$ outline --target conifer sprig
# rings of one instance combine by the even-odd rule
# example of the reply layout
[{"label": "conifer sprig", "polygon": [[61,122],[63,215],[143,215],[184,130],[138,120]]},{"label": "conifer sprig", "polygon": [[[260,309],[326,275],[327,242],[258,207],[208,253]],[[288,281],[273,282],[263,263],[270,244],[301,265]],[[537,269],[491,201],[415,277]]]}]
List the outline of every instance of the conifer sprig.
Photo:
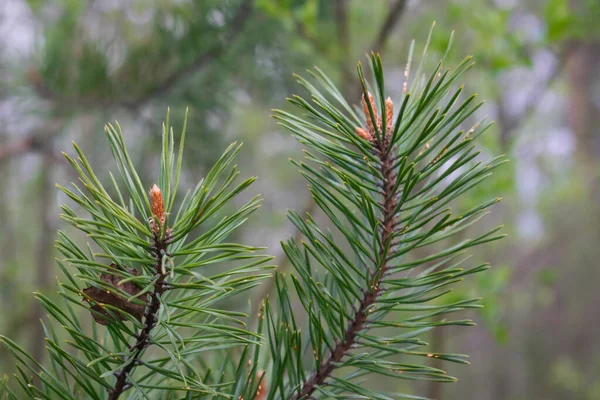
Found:
[{"label": "conifer sprig", "polygon": [[[466,364],[466,356],[417,350],[427,345],[419,336],[440,325],[474,325],[469,319],[440,319],[439,316],[478,306],[476,298],[450,303],[442,299],[464,276],[482,271],[489,267],[486,263],[463,270],[464,251],[474,246],[499,239],[498,228],[472,238],[453,242],[447,240],[483,216],[489,207],[500,199],[494,198],[474,208],[452,214],[453,200],[491,175],[491,171],[504,162],[502,156],[485,162],[473,142],[488,126],[480,122],[466,131],[458,129],[480,106],[472,96],[459,103],[462,87],[453,90],[453,84],[472,64],[469,57],[453,70],[443,70],[441,61],[428,77],[415,76],[410,91],[404,90],[398,111],[394,113],[394,102],[386,95],[382,62],[379,55],[371,54],[370,62],[375,91],[371,90],[359,62],[358,74],[363,90],[360,114],[348,104],[326,75],[318,69],[309,72],[315,82],[298,77],[298,82],[310,93],[310,100],[295,95],[289,100],[305,117],[279,110],[275,110],[275,118],[307,146],[306,162],[294,162],[307,180],[314,200],[329,220],[334,230],[319,225],[312,216],[289,212],[290,219],[306,238],[300,245],[290,240],[282,245],[295,270],[290,277],[300,302],[307,314],[308,326],[303,330],[293,309],[284,278],[277,276],[278,304],[267,303],[265,312],[274,357],[270,380],[279,383],[270,387],[269,399],[337,398],[352,395],[373,399],[405,398],[409,395],[376,391],[362,384],[365,375],[373,373],[401,379],[421,379],[448,382],[455,380],[442,370],[414,362],[414,358],[436,358]],[[308,355],[315,361],[310,367],[303,363]],[[425,54],[417,70],[422,71]],[[430,246],[441,242],[445,248]],[[283,370],[287,379],[279,378]]]},{"label": "conifer sprig", "polygon": [[[250,289],[269,276],[269,258],[258,248],[224,241],[260,206],[258,196],[215,222],[212,217],[253,182],[254,177],[236,183],[239,173],[232,163],[241,146],[232,144],[204,178],[179,203],[179,209],[174,213],[180,179],[185,131],[185,122],[177,155],[174,144],[174,135],[167,118],[163,131],[163,146],[157,185],[143,185],[125,146],[124,138],[119,125],[106,127],[107,137],[119,171],[122,187],[111,174],[112,188],[103,185],[80,148],[74,144],[77,158],[64,155],[78,174],[80,182],[71,189],[58,186],[77,207],[62,206],[64,221],[86,234],[90,242],[83,248],[67,232],[60,232],[56,246],[63,257],[58,263],[67,280],[59,283],[59,300],[37,293],[51,320],[45,327],[50,366],[41,365],[13,341],[5,337],[0,339],[18,360],[16,379],[27,397],[46,399],[118,399],[126,396],[133,399],[198,398],[202,396],[229,398],[232,392],[244,397],[256,390],[256,377],[230,366],[248,360],[249,354],[261,343],[260,336],[246,327],[246,314],[228,309],[223,301]],[[1,388],[9,399],[18,398],[3,382]]]},{"label": "conifer sprig", "polygon": [[[259,206],[258,196],[216,221],[214,217],[254,181],[254,177],[238,182],[239,171],[232,163],[241,146],[231,145],[208,173],[181,201],[178,197],[186,123],[176,152],[168,117],[163,129],[158,183],[143,184],[128,153],[119,124],[105,127],[119,176],[110,175],[111,186],[105,187],[78,145],[74,145],[77,157],[65,156],[80,178],[72,188],[59,187],[75,206],[62,205],[63,219],[90,240],[83,246],[67,232],[59,232],[57,243],[65,282],[59,282],[59,299],[39,293],[35,294],[51,318],[45,326],[49,365],[42,365],[13,341],[0,335],[0,340],[17,359],[17,381],[26,397],[45,399],[210,399],[297,400],[356,397],[381,400],[421,397],[398,393],[385,393],[364,383],[369,373],[405,380],[455,381],[446,372],[422,362],[432,358],[467,364],[466,356],[428,349],[423,334],[444,325],[473,326],[472,320],[449,317],[460,310],[479,307],[478,299],[447,300],[446,293],[465,276],[487,270],[487,264],[464,267],[469,248],[500,239],[499,227],[478,235],[469,229],[500,199],[494,198],[460,212],[456,199],[489,177],[504,160],[502,156],[487,160],[473,142],[490,126],[481,121],[462,129],[480,106],[473,95],[461,101],[463,87],[453,87],[461,75],[473,64],[469,57],[452,70],[442,68],[442,60],[427,77],[421,76],[426,50],[411,82],[408,63],[401,97],[395,102],[386,93],[381,57],[371,53],[371,84],[358,63],[358,77],[363,89],[358,108],[352,108],[327,76],[316,68],[310,81],[298,76],[298,82],[309,92],[310,100],[295,95],[290,100],[301,116],[276,109],[274,117],[306,146],[306,161],[294,162],[309,184],[314,201],[330,221],[326,227],[310,216],[291,211],[288,217],[307,240],[299,244],[291,240],[281,244],[295,271],[289,275],[275,274],[276,296],[265,301],[257,318],[227,307],[224,301],[251,288],[270,276],[267,256],[258,248],[225,241]],[[0,398],[17,399],[19,395],[1,379]],[[298,312],[297,301],[305,312]]]}]

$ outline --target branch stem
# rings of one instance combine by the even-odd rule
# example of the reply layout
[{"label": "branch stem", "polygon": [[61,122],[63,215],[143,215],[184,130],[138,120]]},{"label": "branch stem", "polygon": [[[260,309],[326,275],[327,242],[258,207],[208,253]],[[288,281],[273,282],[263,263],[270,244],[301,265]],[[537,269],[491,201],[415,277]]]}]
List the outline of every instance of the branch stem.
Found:
[{"label": "branch stem", "polygon": [[130,374],[136,366],[140,364],[140,358],[142,353],[151,343],[150,333],[156,324],[157,316],[160,306],[160,298],[169,285],[165,282],[167,275],[162,273],[161,263],[162,261],[162,254],[166,253],[169,237],[160,238],[156,233],[153,238],[153,243],[152,248],[156,249],[154,270],[159,277],[156,282],[147,307],[144,314],[144,326],[136,336],[136,341],[133,345],[129,347],[129,351],[133,353],[123,367],[115,373],[116,379],[115,385],[109,392],[108,400],[117,400],[122,393],[131,387],[128,380]]},{"label": "branch stem", "polygon": [[383,151],[390,145],[389,138],[383,136],[381,140],[373,143],[374,149],[379,158],[379,168],[383,177],[383,197],[380,205],[383,211],[382,220],[382,228],[380,233],[381,247],[379,257],[381,264],[371,272],[369,288],[365,292],[344,335],[343,340],[339,342],[331,352],[330,356],[323,361],[318,369],[309,380],[305,382],[299,390],[291,399],[294,400],[309,399],[319,385],[323,384],[331,375],[335,368],[335,364],[341,362],[357,342],[358,333],[367,328],[369,315],[379,296],[382,292],[380,284],[388,268],[386,246],[392,235],[397,215],[394,211],[396,207],[397,201],[394,191],[396,180],[396,173],[394,175],[393,160],[388,151]]}]

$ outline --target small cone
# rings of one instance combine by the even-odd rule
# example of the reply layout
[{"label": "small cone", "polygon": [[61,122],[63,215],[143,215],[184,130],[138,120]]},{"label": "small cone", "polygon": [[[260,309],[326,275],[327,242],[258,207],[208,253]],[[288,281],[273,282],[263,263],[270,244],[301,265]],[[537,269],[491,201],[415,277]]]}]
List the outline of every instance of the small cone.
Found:
[{"label": "small cone", "polygon": [[[141,321],[145,311],[145,306],[130,302],[120,294],[92,286],[82,289],[84,300],[90,303],[91,312],[92,316],[97,323],[104,325],[108,325],[116,321],[114,318],[125,321],[129,320],[126,316],[114,311],[111,314],[104,305],[110,305],[133,316],[137,320]],[[133,296],[138,294],[143,290],[131,282],[119,283],[123,278],[120,276],[114,275],[109,272],[104,272],[99,275],[100,280],[121,290]],[[130,274],[138,276],[140,272],[131,268],[125,268]],[[111,268],[117,268],[117,264],[111,264]]]}]

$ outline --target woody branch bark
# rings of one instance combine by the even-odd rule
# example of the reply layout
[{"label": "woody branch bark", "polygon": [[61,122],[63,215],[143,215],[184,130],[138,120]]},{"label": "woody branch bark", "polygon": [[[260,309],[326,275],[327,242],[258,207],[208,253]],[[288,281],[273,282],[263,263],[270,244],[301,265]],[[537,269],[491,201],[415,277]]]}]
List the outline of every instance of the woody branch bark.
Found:
[{"label": "woody branch bark", "polygon": [[[166,290],[167,286],[165,281],[167,276],[162,267],[162,259],[163,255],[167,254],[167,249],[170,237],[170,232],[168,228],[164,227],[165,219],[164,204],[162,194],[158,186],[154,185],[150,191],[151,203],[152,219],[150,223],[153,235],[151,250],[155,259],[154,270],[158,278],[155,284],[146,308],[143,318],[143,327],[137,335],[136,342],[128,348],[132,354],[121,369],[115,373],[116,380],[114,386],[109,392],[108,400],[116,400],[125,391],[132,386],[128,381],[129,377],[133,370],[138,364],[143,351],[152,343],[151,332],[157,321],[157,314],[160,308],[160,298]],[[165,234],[161,236],[161,232],[165,232]]]},{"label": "woody branch bark", "polygon": [[[358,135],[371,142],[374,154],[379,158],[379,169],[382,175],[382,196],[381,205],[382,209],[380,235],[381,248],[379,252],[380,265],[373,269],[370,274],[370,285],[364,292],[361,300],[346,330],[342,341],[338,342],[328,358],[324,359],[319,368],[291,399],[297,400],[310,398],[318,386],[324,384],[331,375],[335,368],[335,364],[340,363],[357,342],[359,332],[368,328],[370,311],[377,301],[382,292],[381,281],[388,269],[388,254],[391,249],[386,250],[386,243],[390,242],[397,220],[397,215],[394,211],[397,204],[397,198],[394,188],[396,184],[397,175],[393,168],[395,161],[393,154],[389,149],[391,139],[393,104],[390,98],[385,101],[386,126],[383,126],[382,119],[377,113],[374,100],[369,93],[367,100],[363,95],[363,109],[367,122],[367,129],[357,127],[356,131]],[[367,102],[368,100],[376,117],[376,121],[371,120]],[[376,125],[380,135],[374,134]]]}]

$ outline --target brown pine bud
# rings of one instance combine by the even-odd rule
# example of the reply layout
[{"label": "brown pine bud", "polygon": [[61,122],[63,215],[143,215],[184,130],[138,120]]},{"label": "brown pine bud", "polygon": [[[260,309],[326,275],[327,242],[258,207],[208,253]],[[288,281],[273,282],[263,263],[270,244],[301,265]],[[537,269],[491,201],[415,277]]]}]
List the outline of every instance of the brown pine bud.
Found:
[{"label": "brown pine bud", "polygon": [[160,219],[164,216],[164,203],[162,193],[159,187],[155,183],[149,192],[151,200],[151,209],[152,215]]},{"label": "brown pine bud", "polygon": [[355,127],[355,133],[360,137],[365,140],[370,141],[372,140],[372,135],[362,128],[358,127]]},{"label": "brown pine bud", "polygon": [[[165,221],[164,201],[162,193],[159,187],[155,183],[149,191],[150,198],[152,218],[150,222],[150,225],[153,233],[157,234],[160,230],[162,225],[164,225]],[[156,224],[157,219],[160,225]]]},{"label": "brown pine bud", "polygon": [[[368,131],[373,135],[375,134],[374,124],[370,114],[366,99],[363,93],[362,102],[363,112],[365,116],[367,124]],[[371,93],[369,91],[368,96],[368,100],[374,115],[375,119],[375,123],[379,126],[381,125],[380,117],[379,117],[374,99]]]}]

